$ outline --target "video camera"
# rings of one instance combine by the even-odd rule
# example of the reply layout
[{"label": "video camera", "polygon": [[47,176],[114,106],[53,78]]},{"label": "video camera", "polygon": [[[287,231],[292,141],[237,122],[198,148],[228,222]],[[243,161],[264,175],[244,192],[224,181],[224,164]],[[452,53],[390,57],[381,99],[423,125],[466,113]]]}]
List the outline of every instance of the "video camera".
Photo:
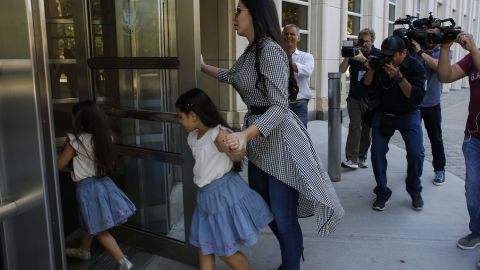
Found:
[{"label": "video camera", "polygon": [[356,43],[352,40],[344,40],[341,52],[342,52],[342,57],[353,57],[359,54],[359,49],[363,46],[364,42],[364,40],[363,39],[359,39]]},{"label": "video camera", "polygon": [[[404,18],[400,18],[395,21],[393,25],[408,25],[408,28],[404,28],[405,30],[401,28],[394,31],[394,35],[404,36],[410,40],[414,40],[419,43],[422,47],[426,47],[427,43],[436,44],[448,43],[455,40],[457,36],[461,31],[461,27],[456,26],[455,22],[452,18],[442,19],[434,18],[430,12],[429,18],[420,18],[408,15]],[[438,31],[427,31],[436,29]]]}]

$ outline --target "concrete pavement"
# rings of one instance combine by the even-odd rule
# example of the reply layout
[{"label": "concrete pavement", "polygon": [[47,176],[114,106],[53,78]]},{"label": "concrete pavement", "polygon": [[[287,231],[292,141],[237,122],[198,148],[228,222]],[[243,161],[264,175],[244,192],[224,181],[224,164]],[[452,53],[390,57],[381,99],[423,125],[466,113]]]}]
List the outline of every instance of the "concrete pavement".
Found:
[{"label": "concrete pavement", "polygon": [[[480,256],[478,249],[467,251],[458,249],[455,244],[458,238],[468,234],[468,215],[466,209],[463,180],[448,172],[446,183],[441,187],[434,186],[431,182],[433,175],[431,164],[426,161],[424,165],[423,185],[424,189],[422,194],[425,202],[424,211],[417,212],[412,209],[410,198],[405,189],[406,163],[405,150],[391,144],[388,156],[388,181],[393,194],[384,212],[373,211],[371,207],[374,196],[372,191],[375,183],[372,169],[343,170],[341,181],[333,184],[346,211],[345,218],[334,233],[329,238],[321,238],[317,236],[314,218],[301,219],[301,224],[304,234],[305,260],[302,264],[302,269],[343,270],[387,270],[406,269],[439,270],[476,269],[476,263]],[[280,253],[277,241],[269,229],[265,229],[258,244],[251,248],[244,250],[250,261],[253,269],[268,270],[276,270],[280,262]],[[328,126],[326,121],[311,121],[308,128],[317,150],[323,161],[327,165]],[[194,268],[156,256],[148,269],[164,269],[189,270]],[[222,270],[229,269],[223,262],[217,261],[217,269]],[[344,145],[347,131],[344,127],[342,131]]]}]

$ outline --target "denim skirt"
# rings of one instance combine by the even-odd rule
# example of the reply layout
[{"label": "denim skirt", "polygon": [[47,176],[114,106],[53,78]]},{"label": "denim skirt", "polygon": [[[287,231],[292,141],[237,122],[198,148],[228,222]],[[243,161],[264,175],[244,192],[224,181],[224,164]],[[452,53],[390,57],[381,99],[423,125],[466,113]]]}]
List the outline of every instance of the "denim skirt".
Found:
[{"label": "denim skirt", "polygon": [[197,193],[197,205],[193,213],[190,238],[190,243],[200,249],[203,255],[214,254],[218,256],[229,256],[233,254],[243,247],[253,246],[257,242],[259,235],[261,229],[265,227],[273,220],[273,216],[268,206],[260,195],[249,187],[237,172],[229,172],[220,178],[201,188]]},{"label": "denim skirt", "polygon": [[125,223],[130,216],[134,214],[136,208],[126,195],[119,189],[109,177],[98,178],[92,177],[76,182],[76,196],[78,208],[80,224],[83,230],[90,235],[94,235],[107,230],[115,226]]}]

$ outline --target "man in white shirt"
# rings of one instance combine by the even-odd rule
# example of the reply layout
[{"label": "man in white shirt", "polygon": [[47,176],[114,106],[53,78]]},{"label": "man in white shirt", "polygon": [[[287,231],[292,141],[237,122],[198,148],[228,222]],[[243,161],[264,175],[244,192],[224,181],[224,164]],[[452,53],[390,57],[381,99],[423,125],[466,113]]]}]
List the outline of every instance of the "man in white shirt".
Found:
[{"label": "man in white shirt", "polygon": [[300,37],[299,26],[292,24],[288,24],[283,29],[283,35],[287,45],[287,51],[289,55],[291,55],[295,78],[299,87],[299,92],[295,101],[291,101],[289,105],[291,110],[298,116],[303,123],[305,127],[307,127],[308,117],[308,103],[312,96],[312,92],[309,86],[309,80],[313,72],[314,66],[314,59],[312,54],[298,50],[297,45],[300,41]]}]

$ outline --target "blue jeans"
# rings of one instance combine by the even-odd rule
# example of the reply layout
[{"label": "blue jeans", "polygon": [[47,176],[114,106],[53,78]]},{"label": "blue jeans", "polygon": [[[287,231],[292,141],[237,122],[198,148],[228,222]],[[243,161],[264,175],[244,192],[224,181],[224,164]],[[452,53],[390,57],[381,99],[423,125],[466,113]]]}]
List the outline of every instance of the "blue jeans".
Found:
[{"label": "blue jeans", "polygon": [[431,144],[433,160],[432,163],[435,171],[444,171],[445,169],[446,157],[445,159],[444,147],[442,138],[442,134],[441,121],[442,121],[441,110],[440,104],[432,107],[421,107],[421,116],[424,122],[425,127]]},{"label": "blue jeans", "polygon": [[[424,155],[423,138],[419,111],[414,111],[404,115],[398,116],[395,120],[390,122],[394,129],[400,132],[405,143],[407,154],[407,166],[406,189],[409,194],[422,192],[421,180],[420,178],[422,174],[423,168]],[[381,195],[390,196],[392,192],[387,186],[387,179],[386,175],[387,165],[387,160],[386,155],[389,149],[388,146],[391,136],[387,137],[382,134],[381,129],[381,123],[383,112],[375,111],[372,121],[372,138],[371,157],[372,165],[377,185],[374,190],[374,194]]]},{"label": "blue jeans", "polygon": [[303,251],[303,237],[297,216],[297,212],[299,193],[293,188],[289,186],[267,173],[263,171],[251,162],[248,162],[248,175],[250,187],[261,195],[270,207],[274,217],[274,221],[269,224],[269,226],[279,242],[281,251],[283,269],[288,270],[296,270],[300,269],[300,258]]},{"label": "blue jeans", "polygon": [[292,110],[300,119],[306,128],[307,128],[308,116],[308,104],[309,100],[307,99],[302,99],[290,104],[289,103],[290,110]]},{"label": "blue jeans", "polygon": [[467,206],[470,218],[469,229],[474,233],[480,235],[480,139],[477,138],[470,135],[466,135],[463,144],[462,148],[465,160],[466,168],[465,191]]}]

